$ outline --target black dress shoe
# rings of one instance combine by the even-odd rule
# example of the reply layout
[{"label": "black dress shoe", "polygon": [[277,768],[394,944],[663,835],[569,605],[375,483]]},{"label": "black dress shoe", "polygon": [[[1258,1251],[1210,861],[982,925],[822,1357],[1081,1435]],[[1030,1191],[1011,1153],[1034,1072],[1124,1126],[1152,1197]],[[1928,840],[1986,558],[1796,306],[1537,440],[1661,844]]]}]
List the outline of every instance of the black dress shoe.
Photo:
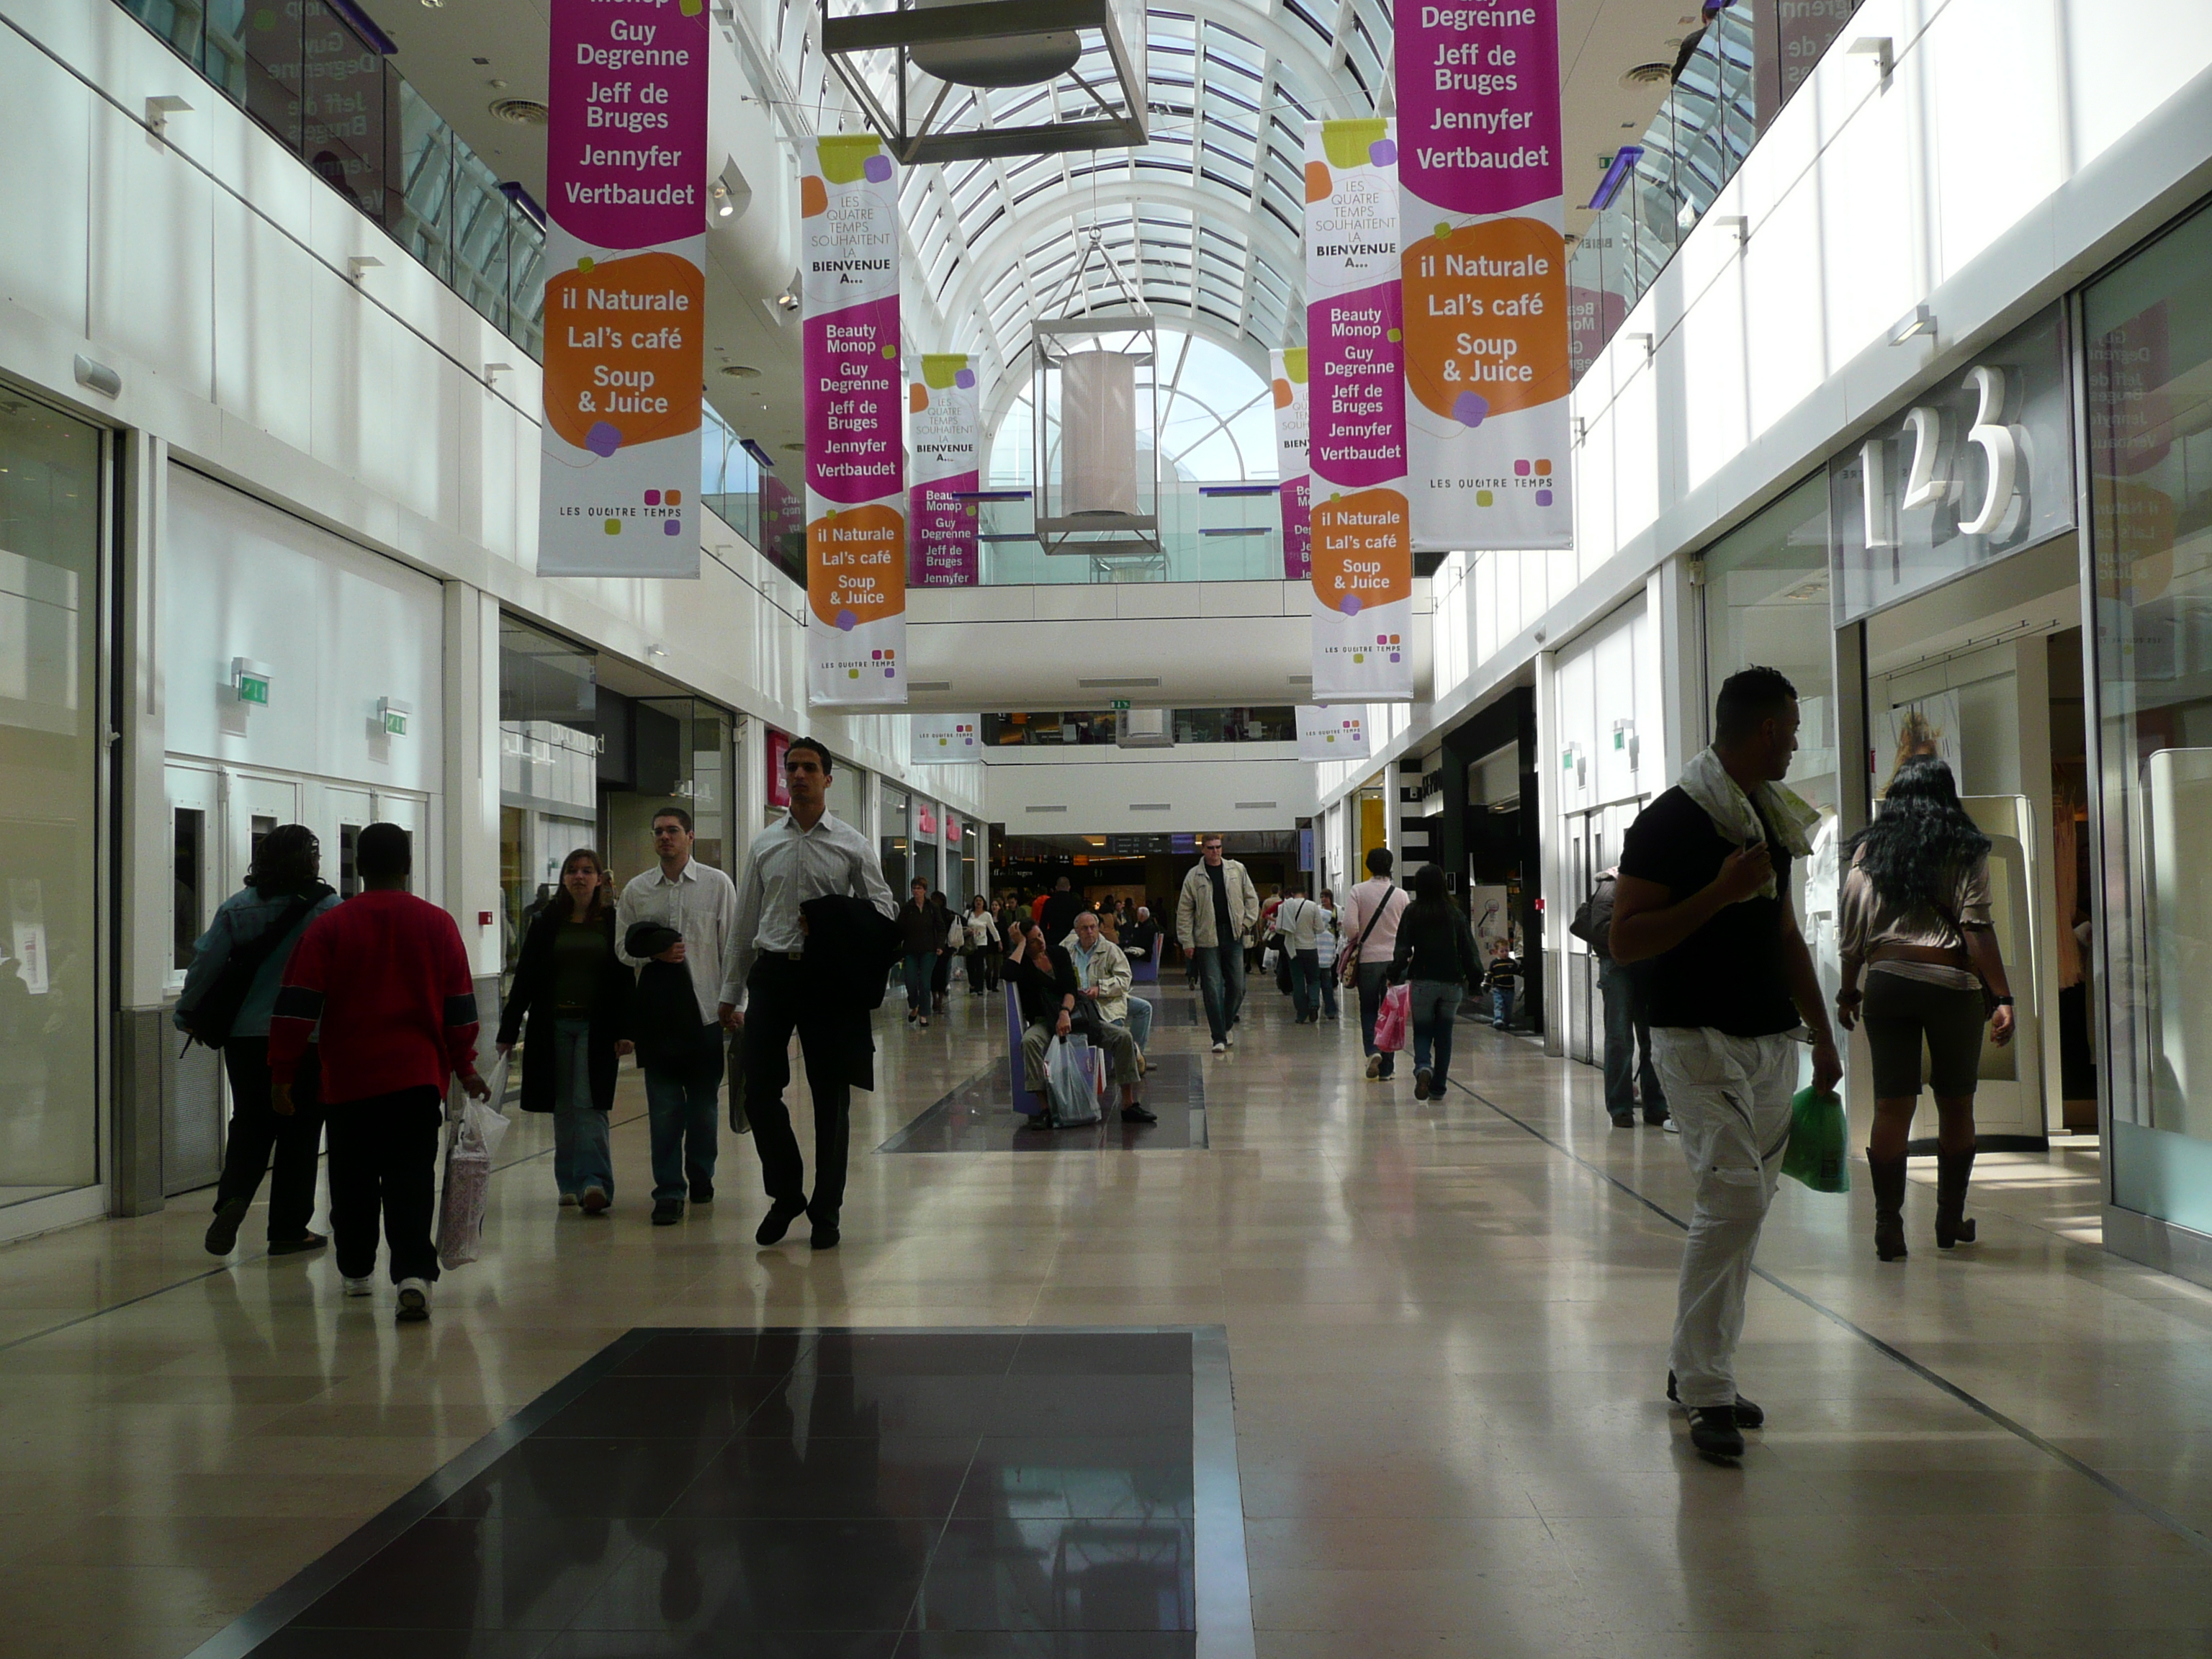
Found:
[{"label": "black dress shoe", "polygon": [[295,1238],[270,1242],[268,1247],[269,1254],[273,1256],[305,1252],[324,1248],[328,1243],[327,1237],[309,1231]]},{"label": "black dress shoe", "polygon": [[655,1203],[651,1218],[652,1225],[665,1226],[675,1224],[682,1219],[684,1210],[684,1200],[677,1199],[664,1199]]},{"label": "black dress shoe", "polygon": [[711,1180],[695,1180],[690,1184],[690,1201],[695,1205],[707,1205],[714,1203],[714,1189]]},{"label": "black dress shoe", "polygon": [[817,1222],[813,1224],[809,1242],[811,1249],[817,1251],[834,1249],[840,1243],[841,1237],[838,1226],[833,1222],[826,1224]]},{"label": "black dress shoe", "polygon": [[1122,1107],[1121,1115],[1123,1121],[1127,1122],[1150,1124],[1158,1122],[1158,1116],[1139,1102]]},{"label": "black dress shoe", "polygon": [[250,1200],[236,1199],[219,1206],[204,1237],[204,1246],[208,1253],[217,1255],[228,1255],[234,1247],[239,1231],[250,1208]]},{"label": "black dress shoe", "polygon": [[801,1199],[775,1201],[757,1231],[756,1242],[759,1246],[767,1247],[779,1243],[786,1235],[792,1221],[805,1212],[806,1205]]},{"label": "black dress shoe", "polygon": [[1611,1125],[1616,1128],[1632,1127],[1636,1121],[1634,1113],[1611,1114]]},{"label": "black dress shoe", "polygon": [[[1763,1408],[1738,1394],[1734,1406],[1735,1421],[1739,1428],[1756,1430],[1764,1427],[1765,1417]],[[1675,1375],[1670,1369],[1668,1380],[1667,1396],[1670,1402],[1680,1404]]]}]

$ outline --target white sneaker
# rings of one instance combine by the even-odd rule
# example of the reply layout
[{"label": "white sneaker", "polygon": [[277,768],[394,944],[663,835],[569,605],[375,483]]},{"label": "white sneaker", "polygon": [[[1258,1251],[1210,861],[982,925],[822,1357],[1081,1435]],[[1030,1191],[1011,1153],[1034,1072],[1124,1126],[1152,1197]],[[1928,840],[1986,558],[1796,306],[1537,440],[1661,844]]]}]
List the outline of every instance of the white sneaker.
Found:
[{"label": "white sneaker", "polygon": [[1380,1054],[1368,1055],[1364,1074],[1369,1080],[1379,1079],[1381,1073],[1382,1059]]},{"label": "white sneaker", "polygon": [[356,1278],[343,1278],[343,1294],[348,1297],[368,1297],[374,1294],[374,1277]]},{"label": "white sneaker", "polygon": [[1664,1133],[1678,1135],[1681,1133],[1677,1121],[1671,1115],[1663,1123],[1663,1130]]},{"label": "white sneaker", "polygon": [[1226,1040],[1229,1044],[1233,1046],[1237,1041],[1237,1032],[1233,1024],[1228,1032]]},{"label": "white sneaker", "polygon": [[1216,1042],[1212,1046],[1212,1052],[1216,1054],[1224,1054],[1228,1049],[1228,1045],[1223,1042]]},{"label": "white sneaker", "polygon": [[397,1317],[398,1322],[421,1322],[428,1320],[430,1310],[431,1286],[420,1278],[410,1278],[401,1281],[398,1287]]}]

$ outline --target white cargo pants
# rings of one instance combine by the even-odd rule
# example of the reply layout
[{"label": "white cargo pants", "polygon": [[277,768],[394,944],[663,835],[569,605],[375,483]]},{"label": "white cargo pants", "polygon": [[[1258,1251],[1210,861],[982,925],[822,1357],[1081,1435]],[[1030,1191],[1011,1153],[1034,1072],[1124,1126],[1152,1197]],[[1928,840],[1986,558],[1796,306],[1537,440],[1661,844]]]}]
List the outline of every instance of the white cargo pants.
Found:
[{"label": "white cargo pants", "polygon": [[1800,1067],[1801,1045],[1786,1035],[1741,1039],[1710,1028],[1653,1027],[1651,1052],[1694,1183],[1694,1201],[1680,1272],[1669,1363],[1684,1406],[1726,1406],[1737,1397],[1733,1358],[1741,1335],[1753,1253],[1778,1181],[1791,1127],[1793,1097]]}]

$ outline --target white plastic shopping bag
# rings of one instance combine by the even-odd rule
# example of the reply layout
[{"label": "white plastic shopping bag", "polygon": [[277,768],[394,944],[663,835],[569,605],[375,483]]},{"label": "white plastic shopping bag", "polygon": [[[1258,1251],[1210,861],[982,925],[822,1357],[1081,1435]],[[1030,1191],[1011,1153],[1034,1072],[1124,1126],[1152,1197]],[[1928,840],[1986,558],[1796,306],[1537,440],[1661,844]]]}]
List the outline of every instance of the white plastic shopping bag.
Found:
[{"label": "white plastic shopping bag", "polygon": [[448,1269],[478,1260],[489,1195],[489,1182],[497,1149],[512,1125],[495,1105],[503,1095],[506,1062],[504,1057],[487,1081],[491,1091],[488,1102],[463,1097],[457,1115],[449,1116],[447,1147],[437,1243],[441,1265]]}]

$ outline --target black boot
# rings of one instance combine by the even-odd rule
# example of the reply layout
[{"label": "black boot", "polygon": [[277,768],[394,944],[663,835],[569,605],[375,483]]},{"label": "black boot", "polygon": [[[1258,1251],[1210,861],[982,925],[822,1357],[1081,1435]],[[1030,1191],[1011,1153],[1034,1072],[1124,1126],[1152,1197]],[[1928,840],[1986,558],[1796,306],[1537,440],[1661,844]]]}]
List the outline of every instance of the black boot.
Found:
[{"label": "black boot", "polygon": [[1884,1261],[1904,1260],[1908,1255],[1901,1212],[1906,1183],[1906,1158],[1901,1155],[1889,1161],[1879,1159],[1869,1147],[1868,1161],[1875,1213],[1875,1237],[1878,1258]]},{"label": "black boot", "polygon": [[1958,1243],[1974,1243],[1978,1233],[1975,1221],[1963,1217],[1963,1209],[1976,1152],[1971,1149],[1960,1153],[1938,1151],[1938,1194],[1935,1223],[1936,1237],[1940,1249],[1949,1249]]}]

